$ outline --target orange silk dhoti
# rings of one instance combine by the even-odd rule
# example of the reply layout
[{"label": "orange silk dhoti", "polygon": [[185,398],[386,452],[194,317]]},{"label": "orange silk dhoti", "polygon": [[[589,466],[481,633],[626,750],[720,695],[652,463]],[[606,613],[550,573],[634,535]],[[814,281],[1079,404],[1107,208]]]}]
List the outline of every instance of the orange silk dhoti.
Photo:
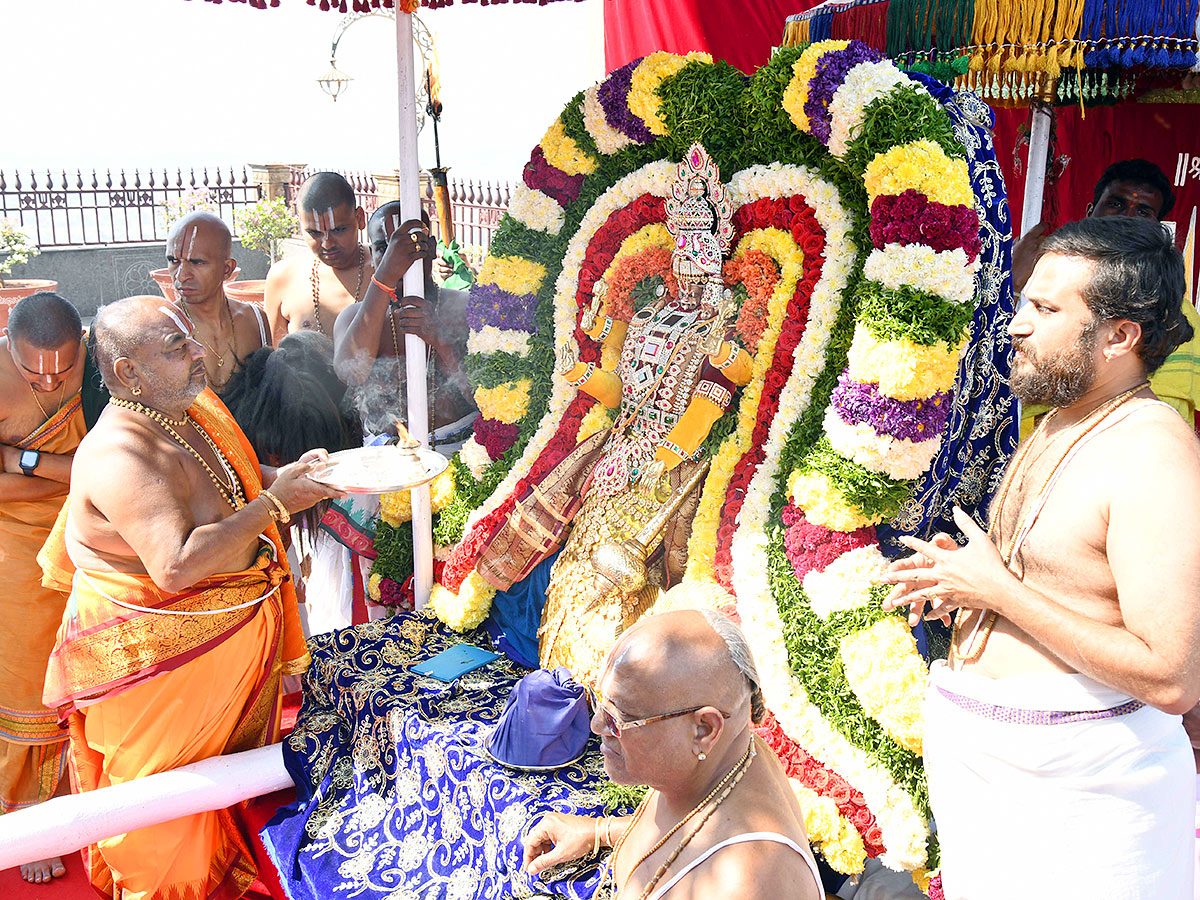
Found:
[{"label": "orange silk dhoti", "polygon": [[[71,594],[46,677],[45,701],[69,721],[75,774],[81,790],[92,790],[215,756],[264,746],[279,739],[280,676],[305,670],[308,661],[285,556],[276,527],[268,529],[256,562],[246,571],[214,575],[173,595],[159,590],[147,576],[73,569],[62,541],[63,515],[40,557],[48,581],[71,579]],[[119,900],[236,900],[257,875],[238,808],[196,815],[103,840],[88,850],[90,878],[99,892]],[[239,429],[214,395],[205,391],[188,413],[212,437],[232,464],[250,500],[262,489],[258,463]]]},{"label": "orange silk dhoti", "polygon": [[[0,814],[48,800],[55,794],[66,768],[67,731],[59,726],[58,716],[42,703],[44,674],[63,612],[65,596],[42,585],[42,572],[36,559],[63,504],[67,486],[63,485],[62,495],[41,500],[0,502],[0,621],[0,753]],[[74,452],[86,430],[78,394],[51,418],[15,446],[60,454]]]}]

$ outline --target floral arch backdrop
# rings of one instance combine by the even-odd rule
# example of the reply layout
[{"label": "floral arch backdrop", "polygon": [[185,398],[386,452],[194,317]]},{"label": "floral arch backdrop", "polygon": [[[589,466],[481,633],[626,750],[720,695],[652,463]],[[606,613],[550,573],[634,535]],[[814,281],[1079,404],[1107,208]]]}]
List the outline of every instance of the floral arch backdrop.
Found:
[{"label": "floral arch backdrop", "polygon": [[[573,338],[582,362],[615,365],[577,325],[598,278],[609,283],[606,314],[625,320],[671,276],[664,204],[678,159],[698,140],[718,163],[735,208],[733,248],[723,276],[741,303],[735,329],[755,360],[754,375],[707,438],[712,459],[689,544],[688,580],[719,583],[737,597],[737,612],[754,650],[771,715],[762,733],[781,758],[806,814],[809,838],[835,870],[857,874],[869,856],[922,877],[936,862],[921,755],[921,701],[928,667],[902,617],[880,610],[881,538],[930,528],[953,500],[974,508],[985,502],[1013,445],[1003,328],[1011,311],[1007,206],[989,143],[990,114],[980,101],[899,69],[861,42],[827,41],[780,52],[751,78],[705,54],[656,53],[625,66],[572,99],[535,149],[470,298],[468,368],[481,414],[472,437],[434,488],[437,582],[430,605],[445,622],[461,630],[477,626],[489,612],[493,590],[474,570],[480,553],[524,486],[547,472],[582,439],[609,424],[610,412],[554,373],[554,347]],[[412,571],[406,495],[384,498],[372,592],[393,590]]]}]

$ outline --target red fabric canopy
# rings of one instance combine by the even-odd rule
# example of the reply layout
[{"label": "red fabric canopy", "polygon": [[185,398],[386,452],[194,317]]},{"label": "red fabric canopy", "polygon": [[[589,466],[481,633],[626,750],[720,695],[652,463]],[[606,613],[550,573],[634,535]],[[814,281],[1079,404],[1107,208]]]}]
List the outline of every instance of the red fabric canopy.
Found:
[{"label": "red fabric canopy", "polygon": [[604,0],[605,58],[606,68],[610,71],[655,51],[677,52],[706,51],[749,74],[768,61],[772,47],[780,44],[787,15],[804,11],[816,5],[816,0]]}]

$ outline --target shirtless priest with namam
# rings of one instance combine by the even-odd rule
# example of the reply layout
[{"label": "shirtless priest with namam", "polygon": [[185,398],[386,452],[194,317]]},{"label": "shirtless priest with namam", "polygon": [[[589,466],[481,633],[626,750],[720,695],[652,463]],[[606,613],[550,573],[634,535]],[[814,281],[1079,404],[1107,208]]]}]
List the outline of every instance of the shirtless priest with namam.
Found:
[{"label": "shirtless priest with namam", "polygon": [[[53,712],[42,705],[43,680],[65,603],[65,596],[42,585],[42,574],[35,558],[57,517],[68,490],[74,452],[86,430],[80,394],[87,364],[80,315],[69,302],[53,293],[38,293],[20,300],[11,312],[7,337],[0,338],[0,565],[5,586],[0,607],[0,766],[0,814],[20,809],[70,791],[66,770],[66,735]],[[61,859],[53,858],[20,866],[23,879],[42,884],[67,873]]]},{"label": "shirtless priest with namam", "polygon": [[910,619],[958,612],[949,661],[933,667],[926,707],[925,763],[940,845],[945,897],[981,900],[1030,896],[1033,883],[1060,898],[1188,900],[1192,897],[1195,792],[1193,758],[1180,718],[1200,697],[1200,442],[1176,412],[1153,396],[1146,379],[1192,331],[1181,314],[1185,266],[1169,235],[1157,222],[1115,217],[1072,222],[1048,238],[1025,291],[1028,301],[1009,325],[1015,352],[1011,385],[1021,401],[1055,407],[1015,456],[993,503],[988,535],[959,510],[954,515],[968,542],[959,548],[949,536],[904,540],[915,554],[891,566],[892,605],[910,604]]},{"label": "shirtless priest with namam", "polygon": [[[177,308],[160,298],[136,297],[102,307],[93,326],[97,363],[111,394],[111,403],[76,451],[68,505],[39,556],[47,579],[71,594],[46,675],[44,702],[69,723],[76,772],[84,791],[115,784],[209,757],[263,746],[279,739],[280,676],[305,670],[308,660],[278,524],[335,492],[306,477],[325,451],[315,450],[280,470],[260,467],[249,444],[223,405],[205,386],[204,352]],[[100,841],[89,853],[91,883],[106,896],[236,900],[256,877],[249,839],[233,810],[191,816]]]},{"label": "shirtless priest with namam", "polygon": [[334,324],[340,312],[348,306],[364,298],[374,270],[370,254],[359,240],[359,233],[366,225],[365,211],[357,205],[353,188],[339,173],[319,172],[310,177],[301,188],[296,203],[302,234],[311,252],[289,255],[272,266],[267,277],[264,302],[275,344],[289,333],[301,330],[317,330],[332,338]]},{"label": "shirtless priest with namam", "polygon": [[232,239],[228,226],[219,218],[209,213],[197,212],[184,217],[171,229],[166,246],[166,259],[182,311],[195,339],[205,348],[204,364],[209,388],[220,393],[242,360],[261,347],[271,345],[266,319],[262,310],[251,304],[226,298],[224,282],[233,275],[237,263],[231,258]]}]

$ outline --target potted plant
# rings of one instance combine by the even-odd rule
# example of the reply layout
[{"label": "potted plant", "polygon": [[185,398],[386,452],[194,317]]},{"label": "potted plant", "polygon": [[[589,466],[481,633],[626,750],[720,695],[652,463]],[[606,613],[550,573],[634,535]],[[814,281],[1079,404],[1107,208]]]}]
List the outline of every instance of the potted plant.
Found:
[{"label": "potted plant", "polygon": [[42,291],[55,291],[59,285],[56,281],[45,279],[5,279],[17,265],[24,264],[40,253],[34,237],[18,223],[6,218],[0,218],[0,334],[6,326],[10,308],[23,297]]},{"label": "potted plant", "polygon": [[[298,231],[298,222],[292,210],[280,196],[274,199],[261,199],[254,205],[235,213],[234,219],[241,245],[248,250],[259,250],[267,254],[271,266],[282,256],[281,243]],[[261,279],[232,282],[226,283],[226,295],[234,299],[262,304],[265,282]]]},{"label": "potted plant", "polygon": [[[194,212],[200,211],[218,214],[218,209],[208,188],[195,187],[182,192],[177,198],[168,200],[163,207],[165,226],[168,231],[174,222]],[[167,268],[150,270],[150,275],[156,283],[164,297],[175,303],[178,299],[174,286],[173,276]],[[230,281],[238,276],[240,269],[236,269],[230,277]]]}]

